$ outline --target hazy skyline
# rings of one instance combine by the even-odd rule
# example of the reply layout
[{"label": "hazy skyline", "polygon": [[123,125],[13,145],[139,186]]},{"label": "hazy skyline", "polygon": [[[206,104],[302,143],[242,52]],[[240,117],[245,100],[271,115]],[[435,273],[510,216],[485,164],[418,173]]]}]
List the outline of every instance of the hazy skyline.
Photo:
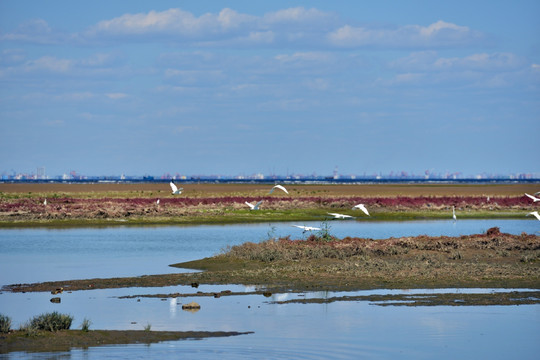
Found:
[{"label": "hazy skyline", "polygon": [[427,170],[439,173],[540,173],[537,138],[540,128],[540,2],[532,1],[457,1],[441,4],[432,1],[380,2],[275,1],[271,2],[235,1],[123,1],[82,3],[69,1],[0,1],[0,171],[34,172],[44,166],[49,176],[74,171],[91,175],[184,173],[189,174],[316,173],[330,175],[337,165],[341,174],[388,173],[401,170],[420,174]]}]

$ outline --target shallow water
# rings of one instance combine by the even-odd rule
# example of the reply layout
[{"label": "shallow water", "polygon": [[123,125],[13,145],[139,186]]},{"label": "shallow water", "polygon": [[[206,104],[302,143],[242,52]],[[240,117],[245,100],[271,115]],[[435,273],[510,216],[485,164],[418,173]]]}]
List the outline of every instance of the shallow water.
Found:
[{"label": "shallow water", "polygon": [[[105,277],[118,277],[168,273],[186,271],[167,266],[174,263],[198,259],[215,255],[228,246],[240,244],[248,241],[259,242],[269,238],[289,235],[293,238],[306,238],[309,234],[291,226],[293,223],[276,223],[272,224],[249,224],[196,226],[127,227],[60,229],[0,229],[0,285],[70,279]],[[484,232],[491,227],[498,226],[504,232],[519,234],[523,232],[534,233],[540,230],[540,223],[536,220],[498,220],[424,221],[393,222],[339,221],[328,221],[331,234],[338,237],[353,236],[380,239],[391,237],[410,236],[425,234],[436,236],[443,235],[456,236]],[[300,225],[321,227],[321,222],[305,222]]]},{"label": "shallow water", "polygon": [[[209,297],[193,297],[162,300],[158,298],[118,299],[123,294],[133,294],[169,292],[194,292],[190,287],[172,287],[161,289],[123,289],[82,291],[62,294],[62,304],[50,304],[50,294],[1,294],[2,307],[12,310],[15,324],[23,321],[32,315],[55,310],[75,316],[74,329],[85,317],[92,320],[92,329],[141,329],[149,323],[153,330],[254,331],[253,334],[224,338],[173,341],[149,345],[121,345],[49,354],[11,353],[8,359],[38,358],[86,359],[115,358],[149,358],[158,359],[181,358],[198,359],[215,358],[226,359],[249,358],[277,359],[300,358],[309,359],[352,358],[386,359],[475,358],[506,359],[510,358],[535,359],[540,349],[537,338],[540,328],[540,307],[535,305],[517,306],[490,306],[380,307],[365,301],[338,302],[327,304],[273,304],[269,301],[306,296],[311,298],[350,295],[351,293],[274,294],[270,299],[260,295],[229,296],[216,299]],[[399,293],[478,292],[483,293],[494,291],[489,289],[445,289],[441,290],[376,290],[353,292],[357,295]],[[196,301],[202,306],[196,314],[181,310],[181,304]],[[232,288],[225,286],[209,286],[203,291],[218,291]]]},{"label": "shallow water", "polygon": [[[53,310],[74,315],[73,329],[79,327],[85,317],[92,321],[91,329],[126,329],[141,330],[150,323],[152,330],[254,331],[253,334],[224,338],[175,341],[149,345],[126,345],[99,347],[46,354],[11,353],[0,357],[8,359],[99,359],[103,358],[158,359],[205,359],[209,358],[232,359],[252,358],[273,359],[288,358],[323,359],[333,358],[406,359],[456,358],[535,359],[540,351],[540,305],[504,306],[452,306],[416,307],[377,306],[367,301],[336,302],[328,304],[274,304],[270,302],[301,297],[316,298],[350,295],[507,291],[502,289],[379,290],[339,293],[274,294],[269,298],[259,295],[226,296],[216,299],[212,297],[159,298],[119,299],[123,295],[174,293],[217,292],[222,290],[253,291],[254,287],[201,285],[198,289],[185,286],[95,290],[63,292],[61,304],[50,303],[50,293],[0,293],[0,312],[12,317],[14,329],[36,315]],[[291,227],[290,222],[271,225],[266,224],[214,226],[120,228],[51,230],[43,229],[0,230],[0,284],[80,278],[136,275],[182,271],[167,264],[210,256],[227,246],[250,241],[258,242],[273,236],[305,237],[300,230]],[[464,220],[459,222],[444,221],[386,222],[330,221],[330,232],[337,236],[362,236],[376,239],[417,234],[440,235],[459,235],[483,232],[492,226],[499,226],[504,233],[535,233],[540,228],[537,222],[526,220]],[[197,301],[202,309],[195,313],[183,311],[180,304]],[[320,226],[316,221],[305,225]]]}]

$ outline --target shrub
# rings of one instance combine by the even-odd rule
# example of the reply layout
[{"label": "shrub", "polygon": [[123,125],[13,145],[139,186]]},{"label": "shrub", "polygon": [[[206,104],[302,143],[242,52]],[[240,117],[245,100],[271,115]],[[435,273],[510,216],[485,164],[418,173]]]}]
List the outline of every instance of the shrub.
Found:
[{"label": "shrub", "polygon": [[26,336],[33,336],[37,335],[37,333],[38,329],[34,327],[31,323],[31,321],[29,321],[24,324],[21,324],[19,330],[19,331],[24,332]]},{"label": "shrub", "polygon": [[92,323],[89,319],[85,318],[84,319],[81,325],[81,328],[83,332],[88,332],[90,327]]},{"label": "shrub", "polygon": [[51,331],[68,330],[71,326],[73,318],[72,316],[55,312],[50,313],[46,313],[35,317],[30,321],[30,325],[34,328],[41,330]]},{"label": "shrub", "polygon": [[7,333],[10,331],[11,323],[11,318],[2,314],[0,314],[0,333]]}]

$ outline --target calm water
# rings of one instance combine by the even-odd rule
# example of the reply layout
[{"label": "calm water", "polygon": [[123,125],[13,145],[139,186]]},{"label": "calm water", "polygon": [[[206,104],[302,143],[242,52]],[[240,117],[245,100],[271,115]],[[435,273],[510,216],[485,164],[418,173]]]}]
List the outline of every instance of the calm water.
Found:
[{"label": "calm water", "polygon": [[[272,299],[254,295],[223,297],[218,299],[196,296],[174,299],[144,298],[139,302],[135,299],[118,299],[122,295],[230,290],[251,291],[250,287],[232,286],[202,286],[198,289],[183,286],[80,291],[62,294],[62,304],[51,304],[50,293],[0,294],[0,312],[11,317],[15,328],[35,315],[51,311],[70,313],[75,317],[73,327],[77,328],[85,317],[92,321],[91,329],[142,329],[149,323],[156,330],[253,331],[253,334],[227,338],[165,342],[160,344],[111,346],[48,354],[14,353],[0,356],[9,359],[41,358],[50,359],[153,358],[157,359],[180,358],[192,359],[287,358],[325,359],[330,358],[409,359],[454,358],[513,358],[536,359],[540,350],[540,306],[406,307],[381,307],[365,301],[339,302],[328,304],[271,304],[270,301],[299,297],[325,297],[352,293],[273,294]],[[135,275],[183,271],[166,266],[172,263],[210,256],[227,246],[250,241],[259,242],[271,236],[292,235],[296,237],[306,236],[286,222],[280,224],[211,226],[48,230],[44,229],[0,230],[0,284],[79,278]],[[380,222],[330,221],[331,233],[337,236],[360,236],[378,239],[393,236],[424,234],[433,235],[458,235],[483,232],[492,226],[499,226],[504,233],[536,233],[540,228],[538,221],[524,220],[464,220],[460,221]],[[443,290],[378,290],[355,292],[354,295],[420,292],[485,292],[503,290],[469,289],[447,289]],[[192,301],[202,304],[200,312],[192,313],[181,310],[181,304]],[[313,222],[304,225],[317,226],[321,224]]]}]

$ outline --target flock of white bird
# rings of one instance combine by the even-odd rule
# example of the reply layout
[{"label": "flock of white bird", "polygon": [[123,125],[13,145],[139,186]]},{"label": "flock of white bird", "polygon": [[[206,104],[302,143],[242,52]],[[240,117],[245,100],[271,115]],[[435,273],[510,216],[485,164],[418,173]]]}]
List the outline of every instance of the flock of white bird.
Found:
[{"label": "flock of white bird", "polygon": [[[327,213],[335,219],[350,219],[354,218],[354,216],[337,213]],[[306,226],[298,225],[291,225],[294,227],[301,228],[303,232],[310,231],[319,231],[322,229],[315,227]],[[182,194],[183,188],[178,188],[171,180],[170,185],[172,191],[172,195],[177,195]],[[261,200],[255,204],[250,203],[246,201],[245,204],[249,206],[250,210],[259,210],[261,203],[262,205],[263,200]],[[370,216],[368,211],[364,204],[356,204],[352,209],[354,210],[359,209],[368,216]],[[540,202],[540,198],[536,197],[540,194],[540,190],[533,195],[526,193],[524,194],[534,202],[532,203]],[[275,189],[283,190],[286,194],[290,194],[285,187],[281,185],[274,185],[269,192],[269,195],[273,193]],[[535,217],[540,221],[540,215],[538,211],[528,212],[527,216],[531,215]],[[454,221],[458,220],[457,219],[454,206],[452,206],[452,216]],[[47,206],[47,199],[45,199],[42,205]],[[158,198],[155,204],[159,205],[160,201]],[[489,202],[489,197],[487,199]]]},{"label": "flock of white bird", "polygon": [[[537,192],[533,195],[532,195],[525,193],[526,196],[533,200],[533,203],[540,201],[540,198],[536,197],[536,195],[540,195],[540,192]],[[527,216],[533,215],[535,217],[540,221],[540,215],[537,210],[532,212],[528,213]]]},{"label": "flock of white bird", "polygon": [[[304,233],[309,231],[321,231],[321,228],[301,225],[292,225],[292,226],[303,230]],[[246,201],[245,204],[249,207],[251,211],[259,210],[263,200],[261,200],[253,204]],[[336,213],[327,213],[335,219],[351,219],[355,217],[348,215]],[[178,188],[171,180],[170,185],[173,195],[181,194],[183,188]],[[278,184],[274,186],[270,189],[269,194],[271,194],[277,189],[289,194],[288,190],[283,186]],[[352,209],[354,210],[358,209],[363,211],[367,216],[371,216],[368,211],[364,204],[356,204]],[[159,204],[159,200],[158,198],[157,204]]]}]

